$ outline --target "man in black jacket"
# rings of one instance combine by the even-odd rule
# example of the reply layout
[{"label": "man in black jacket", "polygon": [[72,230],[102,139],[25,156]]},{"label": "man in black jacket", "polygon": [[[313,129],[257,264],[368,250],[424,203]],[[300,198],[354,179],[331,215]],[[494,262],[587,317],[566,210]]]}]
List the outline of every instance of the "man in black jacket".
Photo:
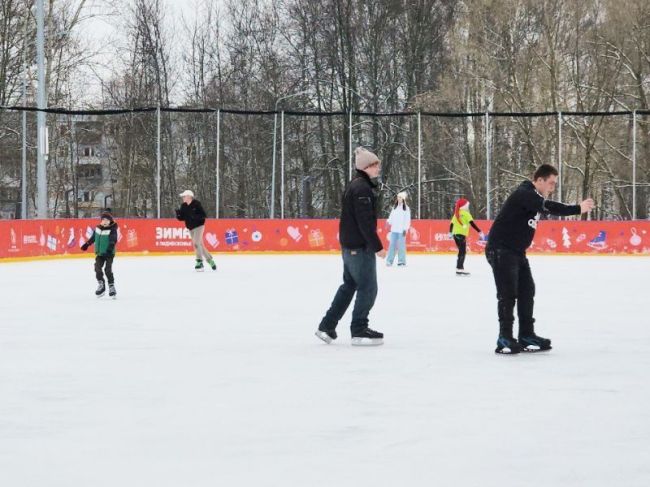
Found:
[{"label": "man in black jacket", "polygon": [[[594,207],[593,200],[588,199],[577,205],[568,205],[548,200],[549,195],[555,190],[558,172],[552,165],[540,165],[534,174],[533,181],[526,180],[508,197],[490,229],[486,251],[486,257],[493,270],[497,291],[500,331],[495,353],[514,354],[523,351],[542,351],[551,349],[551,340],[535,335],[533,312],[535,287],[526,253],[527,248],[531,245],[541,214],[549,214],[561,216],[577,215],[588,212]],[[513,336],[514,309],[516,303],[519,322],[519,342]]]},{"label": "man in black jacket", "polygon": [[348,185],[343,196],[339,233],[344,268],[343,283],[339,288],[329,309],[319,325],[316,336],[328,343],[337,338],[335,328],[349,306],[356,292],[351,325],[352,345],[382,345],[384,335],[369,328],[369,313],[374,304],[377,293],[376,255],[383,259],[386,254],[381,241],[377,234],[376,193],[377,184],[373,181],[380,175],[381,163],[375,154],[360,147],[355,152],[356,175]]},{"label": "man in black jacket", "polygon": [[191,190],[187,190],[179,195],[183,199],[183,203],[180,208],[176,210],[176,216],[178,220],[183,221],[190,232],[196,255],[196,260],[195,269],[198,271],[204,271],[203,260],[205,258],[212,270],[216,270],[216,265],[211,255],[204,246],[203,239],[205,225],[206,214],[200,202],[194,198],[194,194]]}]

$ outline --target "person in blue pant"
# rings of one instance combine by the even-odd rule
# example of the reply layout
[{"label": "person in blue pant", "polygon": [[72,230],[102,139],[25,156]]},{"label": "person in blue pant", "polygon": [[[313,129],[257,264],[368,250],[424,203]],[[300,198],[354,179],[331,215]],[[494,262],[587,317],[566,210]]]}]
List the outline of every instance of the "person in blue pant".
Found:
[{"label": "person in blue pant", "polygon": [[387,266],[392,266],[397,252],[398,258],[398,266],[406,266],[406,236],[411,224],[411,214],[410,209],[406,203],[407,194],[404,191],[397,194],[393,208],[388,219],[387,224],[390,228],[389,241],[390,239],[389,249],[386,261]]},{"label": "person in blue pant", "polygon": [[378,290],[376,266],[376,257],[385,258],[386,253],[377,232],[377,179],[381,170],[381,162],[374,153],[359,147],[355,152],[356,175],[347,186],[343,196],[341,215],[339,226],[339,239],[342,249],[343,271],[343,282],[337,291],[330,307],[321,321],[315,334],[320,339],[329,344],[337,338],[336,327],[356,295],[351,324],[352,345],[383,345],[384,334],[369,328],[369,313],[374,305]]}]

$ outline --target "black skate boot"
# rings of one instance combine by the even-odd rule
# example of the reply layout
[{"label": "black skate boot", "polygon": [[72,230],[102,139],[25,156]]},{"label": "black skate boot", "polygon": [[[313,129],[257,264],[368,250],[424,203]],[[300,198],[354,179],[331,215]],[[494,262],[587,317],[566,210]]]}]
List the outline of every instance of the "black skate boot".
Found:
[{"label": "black skate boot", "polygon": [[355,333],[352,337],[352,342],[351,342],[353,346],[375,346],[383,344],[383,340],[384,334],[366,327],[360,331]]},{"label": "black skate boot", "polygon": [[519,342],[522,348],[522,351],[531,353],[551,350],[551,340],[549,339],[537,336],[534,332],[533,334],[521,335],[519,337]]},{"label": "black skate boot", "polygon": [[214,272],[215,270],[216,272],[217,266],[213,259],[211,259],[207,261],[208,264]]},{"label": "black skate boot", "polygon": [[204,270],[204,265],[202,260],[200,259],[196,259],[195,268],[196,271],[199,272],[203,272]]},{"label": "black skate boot", "polygon": [[99,297],[97,298],[104,296],[106,288],[105,287],[105,283],[102,279],[102,281],[96,281],[98,282],[98,286],[95,292],[96,297]]},{"label": "black skate boot", "polygon": [[116,291],[114,283],[109,283],[108,288],[109,286],[109,296],[114,299],[116,299]]},{"label": "black skate boot", "polygon": [[519,343],[511,336],[499,336],[497,343],[497,348],[495,349],[495,353],[500,354],[516,354],[520,353],[522,349]]},{"label": "black skate boot", "polygon": [[335,330],[322,330],[319,328],[315,333],[315,335],[326,343],[329,344],[334,340],[337,338],[337,334]]}]

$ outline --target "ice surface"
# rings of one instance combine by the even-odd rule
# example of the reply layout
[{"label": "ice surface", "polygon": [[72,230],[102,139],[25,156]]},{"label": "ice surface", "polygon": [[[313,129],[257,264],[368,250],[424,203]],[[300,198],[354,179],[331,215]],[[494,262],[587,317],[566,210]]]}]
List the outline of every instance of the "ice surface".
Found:
[{"label": "ice surface", "polygon": [[531,256],[531,263],[537,284],[537,332],[553,339],[554,350],[546,355],[495,356],[494,349],[497,331],[495,292],[489,268],[481,256],[468,257],[469,279],[454,276],[455,257],[411,255],[405,268],[379,266],[379,297],[370,324],[386,334],[384,347],[353,347],[349,345],[348,316],[340,323],[338,341],[328,347],[313,334],[340,281],[341,261],[336,255],[218,256],[219,271],[193,272],[193,257],[118,257],[114,267],[119,300],[95,299],[92,259],[0,264],[0,485],[9,487],[250,486],[650,486],[650,321],[647,302],[650,258]]}]

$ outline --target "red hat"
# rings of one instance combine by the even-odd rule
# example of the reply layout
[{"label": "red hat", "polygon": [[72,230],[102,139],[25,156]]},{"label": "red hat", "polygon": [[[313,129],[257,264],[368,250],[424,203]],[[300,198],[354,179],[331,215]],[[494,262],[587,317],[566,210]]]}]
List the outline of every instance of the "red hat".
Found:
[{"label": "red hat", "polygon": [[454,214],[459,223],[461,223],[460,216],[460,209],[469,204],[468,200],[464,198],[461,198],[456,202],[455,207]]}]

